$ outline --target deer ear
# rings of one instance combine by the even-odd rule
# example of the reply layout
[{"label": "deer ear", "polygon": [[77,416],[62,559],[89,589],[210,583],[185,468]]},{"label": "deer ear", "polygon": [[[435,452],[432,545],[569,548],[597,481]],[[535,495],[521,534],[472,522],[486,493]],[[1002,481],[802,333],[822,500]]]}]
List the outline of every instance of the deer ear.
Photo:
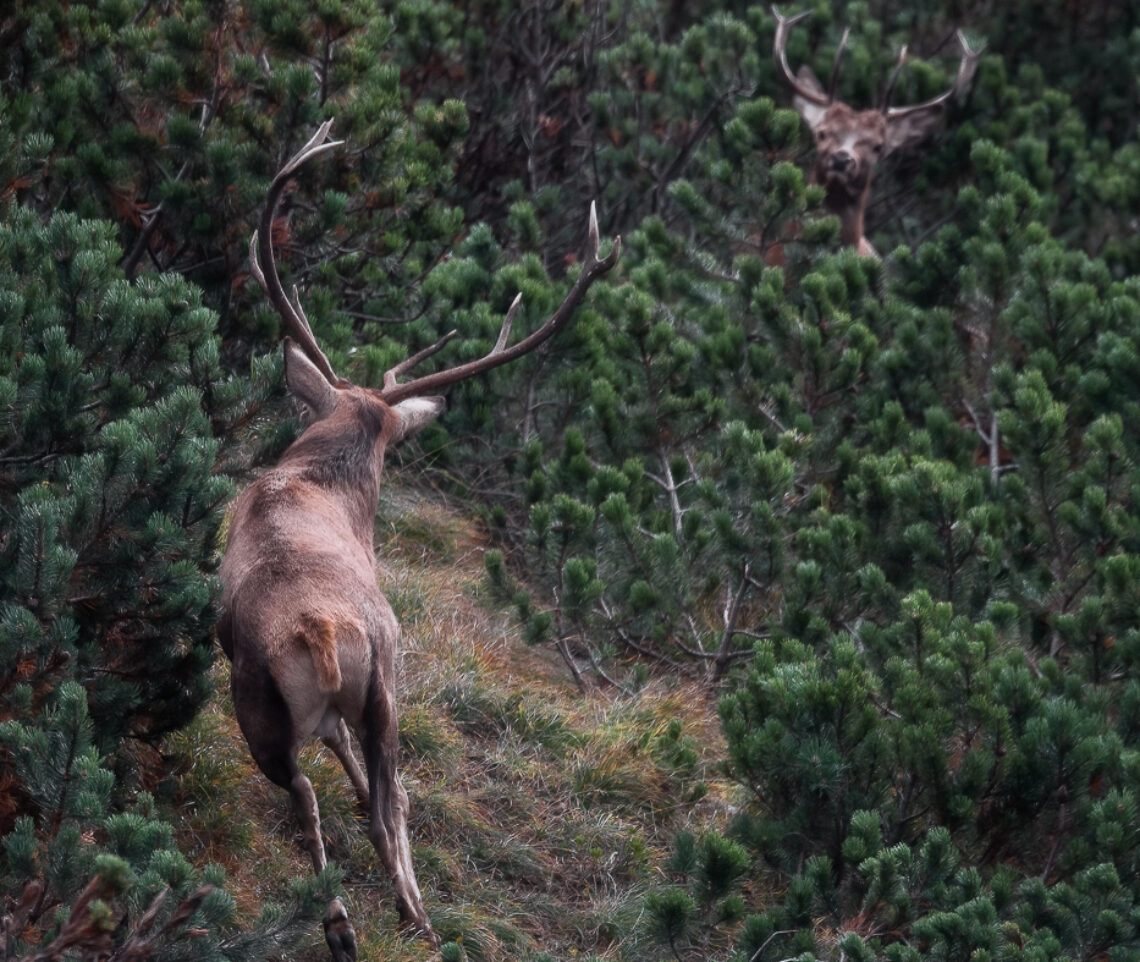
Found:
[{"label": "deer ear", "polygon": [[393,405],[392,410],[399,420],[398,426],[390,442],[395,443],[415,433],[432,421],[442,412],[445,406],[444,397],[414,397]]},{"label": "deer ear", "polygon": [[[814,132],[826,112],[828,107],[822,106],[797,94],[793,98],[793,106],[804,120]],[[797,79],[802,85],[810,90],[818,93],[821,97],[826,96],[818,80],[808,66],[802,65],[797,73]]]},{"label": "deer ear", "polygon": [[331,414],[337,403],[337,390],[292,339],[286,337],[284,351],[286,384],[290,393],[308,407],[314,420],[320,420]]},{"label": "deer ear", "polygon": [[897,149],[913,147],[931,135],[938,123],[941,115],[941,107],[933,107],[888,119],[886,136],[883,149],[883,156]]}]

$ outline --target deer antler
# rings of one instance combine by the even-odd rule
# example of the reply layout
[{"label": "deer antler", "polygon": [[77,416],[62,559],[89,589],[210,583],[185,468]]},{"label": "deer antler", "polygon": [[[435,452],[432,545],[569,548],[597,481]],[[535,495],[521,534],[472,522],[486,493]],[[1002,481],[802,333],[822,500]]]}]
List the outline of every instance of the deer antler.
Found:
[{"label": "deer antler", "polygon": [[[819,91],[800,82],[791,70],[787,58],[786,47],[788,36],[793,25],[811,15],[811,10],[805,10],[792,17],[784,17],[776,7],[772,6],[771,10],[777,22],[777,27],[773,49],[774,58],[786,83],[800,96],[808,101],[824,107],[829,106],[832,99]],[[832,84],[833,88],[841,54],[846,44],[847,33],[837,51],[833,69]]]},{"label": "deer antler", "polygon": [[850,32],[850,27],[846,27],[844,31],[840,43],[837,48],[834,56],[833,65],[828,88],[828,98],[829,102],[834,100],[841,60],[846,48]]},{"label": "deer antler", "polygon": [[[304,352],[333,386],[342,383],[317,343],[294,286],[292,303],[286,295],[278,275],[272,243],[272,226],[280,196],[286,184],[301,166],[313,157],[341,145],[344,141],[329,141],[332,120],[328,120],[321,126],[310,140],[280,169],[270,186],[258,229],[253,234],[250,245],[250,257],[251,271],[284,321],[287,330],[301,346]],[[263,262],[268,273],[262,267]]]},{"label": "deer antler", "polygon": [[[774,58],[786,83],[801,97],[820,106],[829,106],[834,98],[840,60],[846,47],[849,35],[849,29],[845,31],[836,52],[827,95],[800,82],[791,70],[787,59],[786,46],[791,27],[812,14],[809,9],[790,17],[784,17],[775,5],[771,9],[777,23],[773,52]],[[928,109],[942,104],[968,85],[975,71],[984,46],[975,50],[970,47],[963,33],[960,29],[956,36],[962,49],[962,56],[957,77],[949,90],[931,100],[910,106],[895,108],[889,106],[890,97],[907,56],[907,47],[902,48],[883,100],[883,113],[890,118],[896,118],[914,112]]]},{"label": "deer antler", "polygon": [[962,55],[957,76],[951,87],[941,95],[918,104],[894,108],[889,107],[890,96],[906,56],[906,47],[902,51],[884,99],[883,113],[890,119],[895,119],[917,111],[925,110],[942,104],[969,85],[981,55],[985,49],[984,45],[975,50],[971,48],[963,32],[958,30],[956,36],[962,51]]},{"label": "deer antler", "polygon": [[413,396],[421,396],[506,363],[532,351],[564,327],[594,281],[612,268],[620,256],[621,238],[616,236],[611,250],[605,258],[599,258],[600,239],[595,204],[591,202],[588,233],[589,239],[586,261],[563,302],[542,326],[511,347],[507,347],[512,322],[521,301],[521,295],[516,297],[505,317],[495,347],[482,358],[400,384],[395,383],[397,378],[425,358],[437,352],[456,332],[451,332],[434,344],[396,366],[385,374],[382,396],[389,405]]},{"label": "deer antler", "polygon": [[885,115],[888,111],[890,102],[895,86],[908,57],[908,46],[904,44],[900,50],[895,67],[890,77],[886,88],[884,92],[882,103],[882,110]]},{"label": "deer antler", "polygon": [[[511,347],[507,347],[512,323],[521,301],[521,294],[516,297],[505,317],[495,347],[483,358],[399,384],[397,379],[442,348],[458,333],[453,330],[433,344],[399,363],[385,373],[381,395],[389,403],[438,390],[457,381],[494,368],[532,351],[564,327],[596,278],[609,271],[620,257],[621,238],[616,236],[610,253],[604,258],[599,257],[600,240],[595,205],[591,202],[589,224],[589,251],[582,269],[562,304],[541,327]],[[343,143],[328,140],[332,124],[330,119],[321,126],[311,140],[282,167],[270,186],[259,229],[252,237],[250,248],[251,270],[285,322],[286,328],[329,382],[336,387],[343,383],[318,345],[294,287],[292,301],[286,296],[276,269],[271,236],[276,207],[285,184],[303,164],[312,158]],[[269,269],[263,272],[262,261]]]}]

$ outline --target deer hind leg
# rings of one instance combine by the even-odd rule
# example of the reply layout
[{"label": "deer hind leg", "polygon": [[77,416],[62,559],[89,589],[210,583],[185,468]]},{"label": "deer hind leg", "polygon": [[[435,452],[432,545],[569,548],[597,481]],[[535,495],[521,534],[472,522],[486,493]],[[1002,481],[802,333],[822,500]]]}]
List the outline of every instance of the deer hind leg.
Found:
[{"label": "deer hind leg", "polygon": [[[306,847],[311,856],[315,872],[321,872],[327,864],[320,828],[320,819],[316,796],[310,780],[297,769],[294,761],[294,775],[288,787],[303,831]],[[322,925],[333,962],[357,962],[357,940],[345,906],[340,898],[334,898],[327,906]]]},{"label": "deer hind leg", "polygon": [[[299,769],[295,755],[290,751],[287,758],[265,759],[254,753],[255,759],[270,780],[288,790],[302,831],[305,848],[309,853],[316,873],[320,873],[326,867],[327,861],[321,833],[319,810],[315,793],[311,782]],[[327,905],[323,924],[326,940],[333,962],[356,962],[357,956],[356,936],[343,903],[340,898],[335,898]]]},{"label": "deer hind leg", "polygon": [[393,883],[401,928],[410,934],[438,943],[422,901],[412,862],[407,820],[409,806],[407,794],[400,781],[396,769],[398,745],[396,711],[389,698],[384,694],[382,685],[375,685],[376,694],[368,708],[361,733],[370,790],[369,817],[369,837]]},{"label": "deer hind leg", "polygon": [[294,724],[288,704],[265,666],[249,665],[244,661],[235,663],[231,678],[231,685],[237,719],[255,762],[270,781],[289,792],[303,833],[305,847],[312,859],[315,871],[320,872],[326,865],[317,801],[311,782],[300,770],[297,759],[298,740],[294,733]]},{"label": "deer hind leg", "polygon": [[[318,804],[312,783],[300,770],[297,760],[292,721],[287,705],[267,671],[240,675],[235,666],[232,686],[237,717],[255,762],[270,781],[288,791],[301,827],[305,846],[318,873],[326,867],[327,861],[321,833]],[[336,897],[327,906],[323,926],[333,962],[355,962],[357,955],[356,937],[343,902]]]}]

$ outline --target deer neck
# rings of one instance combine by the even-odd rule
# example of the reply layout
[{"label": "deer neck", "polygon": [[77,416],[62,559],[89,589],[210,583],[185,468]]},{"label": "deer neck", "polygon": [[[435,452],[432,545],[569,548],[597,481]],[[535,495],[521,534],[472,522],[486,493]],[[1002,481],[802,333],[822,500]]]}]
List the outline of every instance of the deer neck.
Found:
[{"label": "deer neck", "polygon": [[843,245],[862,248],[866,242],[864,236],[864,218],[870,190],[869,182],[859,193],[852,194],[842,186],[834,183],[829,185],[824,205],[827,210],[838,217],[840,224],[840,240]]},{"label": "deer neck", "polygon": [[372,545],[375,514],[378,509],[383,461],[383,451],[375,437],[323,436],[319,433],[307,432],[288,449],[279,462],[279,468],[290,471],[306,483],[322,490],[343,514],[362,543]]}]

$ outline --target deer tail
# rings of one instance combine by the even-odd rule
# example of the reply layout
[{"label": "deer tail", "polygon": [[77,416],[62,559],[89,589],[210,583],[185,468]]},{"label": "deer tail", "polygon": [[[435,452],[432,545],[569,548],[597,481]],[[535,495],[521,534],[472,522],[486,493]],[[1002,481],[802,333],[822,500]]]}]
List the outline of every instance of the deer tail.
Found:
[{"label": "deer tail", "polygon": [[341,689],[342,678],[337,656],[336,630],[337,626],[334,620],[324,615],[305,614],[302,618],[302,627],[297,634],[298,639],[308,650],[312,659],[317,678],[318,689],[323,693],[330,693]]}]

